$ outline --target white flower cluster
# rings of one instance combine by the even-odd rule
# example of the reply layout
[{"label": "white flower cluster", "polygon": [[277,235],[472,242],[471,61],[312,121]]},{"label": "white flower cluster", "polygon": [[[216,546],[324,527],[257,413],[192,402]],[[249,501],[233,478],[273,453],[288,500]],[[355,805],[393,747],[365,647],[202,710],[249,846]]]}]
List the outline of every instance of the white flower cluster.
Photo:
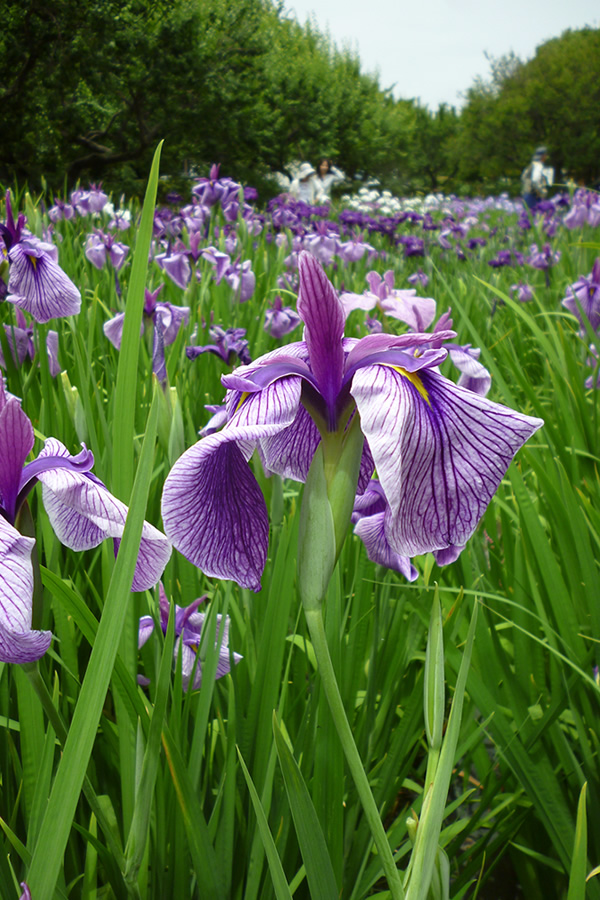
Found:
[{"label": "white flower cluster", "polygon": [[451,199],[441,194],[430,194],[424,197],[417,196],[406,198],[394,197],[390,191],[385,190],[380,192],[375,187],[362,187],[353,195],[346,194],[341,196],[341,203],[348,208],[371,214],[388,215],[393,215],[406,211],[413,211],[419,213],[442,210],[450,212]]},{"label": "white flower cluster", "polygon": [[508,213],[519,212],[522,206],[520,198],[513,200],[506,194],[502,194],[498,197],[477,198],[471,199],[448,196],[441,193],[431,193],[427,195],[401,198],[395,197],[389,190],[379,191],[373,185],[362,187],[355,193],[342,195],[340,203],[347,208],[373,215],[392,216],[402,212],[414,212],[420,214],[438,212],[450,215],[455,213],[460,206],[461,211],[469,210],[475,213],[493,209],[500,209]]}]

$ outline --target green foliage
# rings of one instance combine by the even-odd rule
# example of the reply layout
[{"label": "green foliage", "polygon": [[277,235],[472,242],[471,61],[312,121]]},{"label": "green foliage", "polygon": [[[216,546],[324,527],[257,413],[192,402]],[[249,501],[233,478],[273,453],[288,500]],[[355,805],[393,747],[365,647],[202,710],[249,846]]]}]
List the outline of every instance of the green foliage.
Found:
[{"label": "green foliage", "polygon": [[560,182],[563,168],[575,178],[589,184],[598,179],[600,172],[600,138],[597,112],[600,101],[600,29],[585,28],[577,31],[570,30],[538,47],[534,58],[524,63],[510,55],[492,63],[492,74],[489,82],[478,81],[467,93],[467,103],[461,114],[457,161],[461,178],[472,182],[491,181],[503,176],[516,179],[537,145],[547,144],[551,163],[556,169],[556,180]]},{"label": "green foliage", "polygon": [[[600,498],[598,475],[598,392],[584,389],[586,349],[574,318],[559,306],[567,285],[590,270],[596,251],[591,227],[546,237],[541,218],[525,237],[496,210],[487,210],[473,232],[487,235],[488,245],[461,262],[432,240],[426,259],[404,259],[381,233],[368,237],[385,258],[329,270],[336,285],[361,293],[367,269],[394,269],[398,286],[420,265],[427,269],[439,313],[451,306],[459,342],[477,345],[493,376],[491,399],[545,418],[545,426],[510,468],[477,531],[455,564],[439,570],[430,556],[415,560],[421,576],[413,585],[371,564],[355,536],[346,539],[324,603],[326,636],[344,709],[396,863],[405,873],[419,825],[424,825],[416,852],[433,862],[431,896],[443,896],[449,872],[451,900],[513,898],[518,888],[499,890],[500,874],[518,881],[527,900],[598,899],[598,878],[584,880],[600,856],[598,829],[584,829],[583,783],[591,812],[600,805],[598,701]],[[37,492],[29,497],[43,574],[35,614],[57,637],[38,667],[55,712],[42,711],[23,673],[0,663],[0,896],[19,896],[14,882],[31,874],[43,897],[53,890],[56,897],[217,897],[256,900],[291,897],[306,900],[318,875],[305,859],[326,860],[344,900],[386,895],[381,862],[338,739],[297,595],[299,486],[260,474],[271,515],[269,557],[260,594],[208,579],[175,553],[163,577],[167,596],[184,606],[204,593],[212,627],[217,613],[231,616],[231,645],[244,659],[217,683],[213,631],[208,631],[201,689],[187,693],[160,628],[139,653],[134,641],[137,616],[158,613],[155,594],[129,595],[123,573],[135,547],[125,539],[116,563],[111,545],[76,555],[57,543]],[[132,327],[119,354],[102,333],[111,310],[139,304],[150,217],[147,206],[142,230],[124,237],[139,255],[118,272],[123,296],[117,296],[114,273],[95,270],[82,254],[90,219],[57,222],[60,262],[81,288],[85,300],[77,320],[55,322],[68,379],[54,379],[34,361],[7,367],[8,386],[34,421],[37,436],[55,434],[74,452],[85,428],[98,474],[112,490],[129,495],[131,470],[119,471],[117,447],[122,440],[136,472],[135,513],[155,523],[159,524],[161,487],[178,450],[193,443],[208,418],[203,404],[221,401],[224,362],[208,354],[192,363],[183,350],[197,327],[196,343],[207,343],[208,321],[247,328],[254,359],[277,344],[263,329],[264,310],[277,288],[284,251],[239,224],[238,252],[257,272],[257,294],[241,305],[204,259],[184,295],[152,261],[147,286],[164,279],[163,300],[190,305],[190,324],[166,350],[170,387],[151,408],[151,342]],[[486,260],[501,248],[505,234],[522,244],[548,239],[561,261],[546,274],[526,267],[491,270]],[[529,305],[511,301],[509,286],[520,277],[530,279],[537,295]],[[438,595],[441,607],[430,641],[438,662],[425,670],[429,609]],[[29,223],[39,234],[47,220],[27,197]],[[469,623],[478,605],[468,677],[462,663],[471,651]],[[0,303],[2,324],[14,322],[14,307]],[[129,370],[130,397],[119,387],[118,371]],[[423,709],[424,688],[430,704],[430,744]],[[361,313],[348,324],[363,334]],[[151,681],[146,689],[136,683],[138,671]],[[130,645],[119,640],[123,616]],[[220,215],[212,211],[210,238]],[[273,710],[281,727],[274,737]]]}]

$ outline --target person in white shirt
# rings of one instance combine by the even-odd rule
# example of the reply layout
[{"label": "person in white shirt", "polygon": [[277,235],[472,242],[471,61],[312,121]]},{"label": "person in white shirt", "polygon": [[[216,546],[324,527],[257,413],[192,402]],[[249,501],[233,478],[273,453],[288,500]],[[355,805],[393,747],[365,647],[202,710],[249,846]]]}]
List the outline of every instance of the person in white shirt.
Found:
[{"label": "person in white shirt", "polygon": [[293,180],[290,187],[290,195],[295,199],[306,203],[309,205],[315,205],[317,198],[316,186],[315,183],[316,171],[310,163],[304,162],[299,168],[296,176]]},{"label": "person in white shirt", "polygon": [[331,189],[334,184],[342,182],[346,179],[343,172],[331,164],[331,162],[328,158],[324,158],[319,161],[315,177],[316,199],[317,203],[331,203]]}]

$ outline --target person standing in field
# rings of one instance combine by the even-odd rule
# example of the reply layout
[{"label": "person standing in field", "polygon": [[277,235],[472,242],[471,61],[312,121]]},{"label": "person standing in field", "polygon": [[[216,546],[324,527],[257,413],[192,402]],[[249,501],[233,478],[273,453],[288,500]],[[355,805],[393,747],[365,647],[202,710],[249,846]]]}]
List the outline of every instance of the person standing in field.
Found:
[{"label": "person standing in field", "polygon": [[547,194],[548,188],[553,182],[553,169],[544,165],[548,157],[547,149],[545,146],[541,146],[536,149],[531,161],[521,174],[522,194],[524,200],[529,209],[533,209]]}]

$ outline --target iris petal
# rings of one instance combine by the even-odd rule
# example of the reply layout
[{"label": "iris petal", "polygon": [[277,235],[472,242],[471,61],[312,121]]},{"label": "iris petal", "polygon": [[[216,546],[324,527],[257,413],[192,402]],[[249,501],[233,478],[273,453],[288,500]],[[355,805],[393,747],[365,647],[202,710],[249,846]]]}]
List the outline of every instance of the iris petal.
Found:
[{"label": "iris petal", "polygon": [[321,393],[329,410],[333,411],[342,380],[344,359],[342,343],[345,321],[344,308],[320,264],[311,254],[304,251],[299,256],[300,290],[297,303],[297,310],[305,325],[305,339],[309,352],[311,369],[316,378]]},{"label": "iris petal", "polygon": [[162,512],[166,533],[176,548],[195,565],[211,577],[232,579],[242,586],[256,591],[260,589],[260,578],[265,564],[268,542],[268,518],[263,496],[242,452],[228,434],[222,432],[206,438],[184,453],[175,464],[166,481],[163,493]]},{"label": "iris petal", "polygon": [[[351,391],[360,412],[362,429],[369,443],[380,481],[390,508],[390,515],[386,517],[386,534],[391,547],[403,557],[464,545],[473,532],[518,449],[544,422],[521,414],[459,387],[435,372],[423,370],[409,378],[388,366],[376,366],[357,370]],[[412,381],[418,377],[427,397]]]},{"label": "iris petal", "polygon": [[264,390],[239,400],[229,424],[220,432],[204,438],[180,457],[167,477],[163,493],[162,510],[166,533],[179,551],[209,576],[234,580],[243,587],[258,591],[268,548],[268,519],[266,507],[260,488],[247,464],[254,450],[261,441],[267,441],[291,425],[298,413],[302,380],[296,376],[277,381]]},{"label": "iris petal", "polygon": [[31,561],[31,553],[35,543],[33,539],[20,535],[0,514],[0,660],[9,663],[23,663],[39,659],[47,650],[52,638],[51,632],[31,631],[32,612],[33,572]]},{"label": "iris petal", "polygon": [[[74,550],[81,551],[98,546],[103,540],[110,538],[121,541],[128,509],[126,505],[112,495],[102,483],[87,475],[64,468],[56,468],[39,473],[38,477],[43,486],[43,502],[56,536],[64,545]],[[135,592],[148,589],[158,582],[171,554],[170,544],[163,534],[148,523],[144,521],[140,548],[132,588]],[[70,458],[70,454],[58,440],[51,438],[46,441],[38,459],[48,456],[61,456]]]},{"label": "iris petal", "polygon": [[0,413],[0,505],[6,513],[8,518],[13,521],[16,511],[16,502],[19,490],[22,470],[26,459],[34,444],[34,431],[29,419],[22,410],[19,401],[10,398],[5,404]]},{"label": "iris petal", "polygon": [[10,295],[7,299],[28,312],[39,322],[44,323],[53,318],[74,315],[80,312],[81,300],[80,292],[71,280],[55,261],[50,253],[40,247],[41,242],[32,239],[15,245],[8,254],[11,263],[8,290]]},{"label": "iris petal", "polygon": [[385,532],[385,513],[381,512],[360,519],[354,528],[354,532],[364,543],[368,557],[371,561],[399,572],[409,581],[415,581],[419,574],[408,557],[399,555],[389,545]]}]

